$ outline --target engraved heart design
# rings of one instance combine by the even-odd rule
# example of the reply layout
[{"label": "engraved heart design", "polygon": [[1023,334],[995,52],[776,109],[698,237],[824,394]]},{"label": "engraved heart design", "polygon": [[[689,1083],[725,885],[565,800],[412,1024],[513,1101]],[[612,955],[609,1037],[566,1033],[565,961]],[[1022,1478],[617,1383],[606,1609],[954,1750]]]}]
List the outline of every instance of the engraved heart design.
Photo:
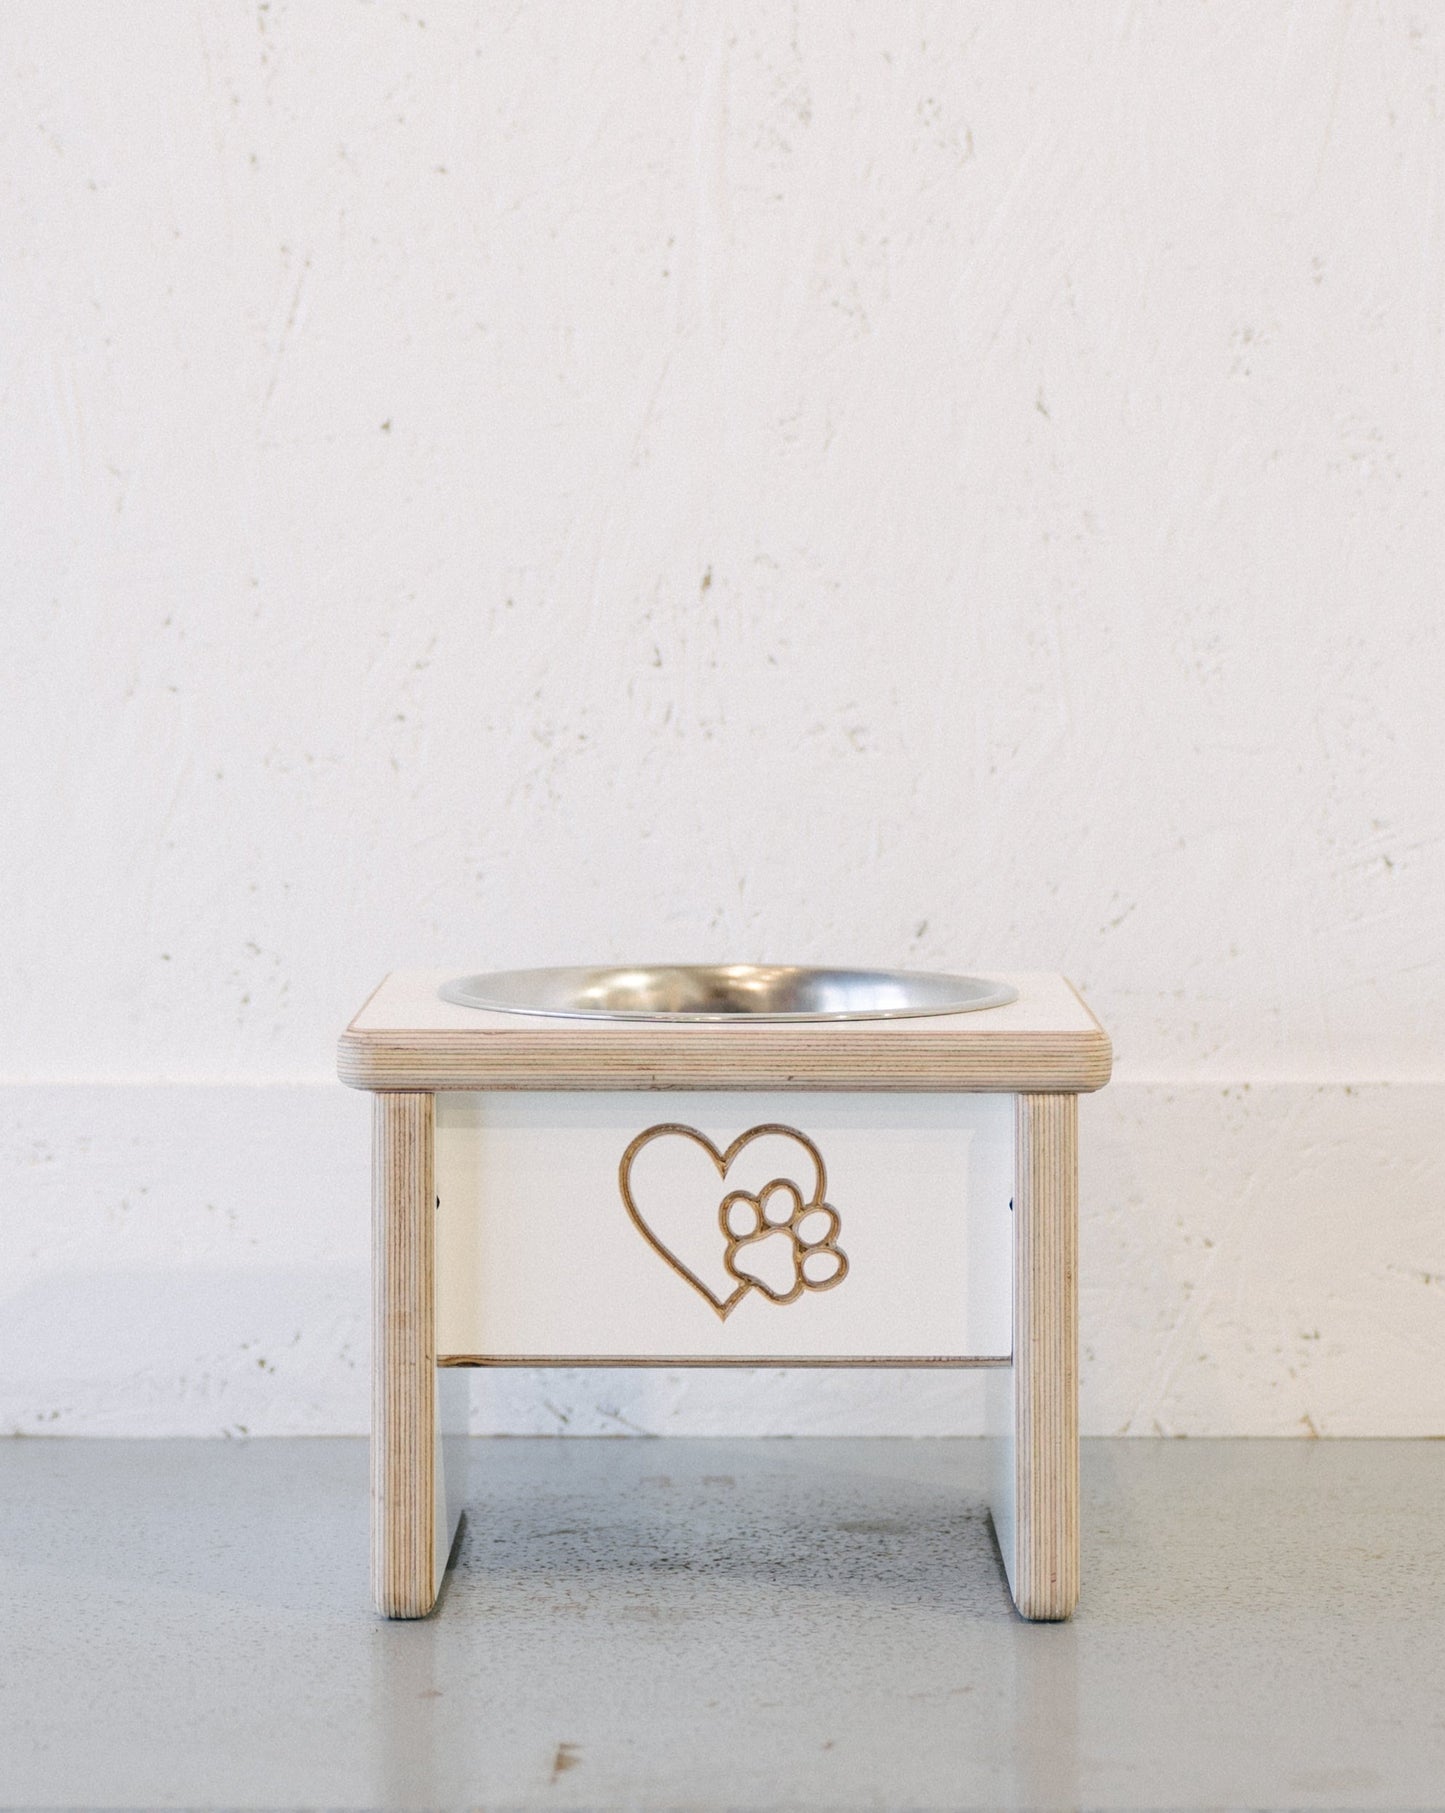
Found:
[{"label": "engraved heart design", "polygon": [[[829,1289],[846,1275],[847,1257],[835,1246],[839,1216],[826,1203],[826,1173],[821,1154],[809,1139],[794,1128],[772,1122],[752,1127],[721,1149],[700,1130],[678,1123],[662,1123],[646,1129],[630,1143],[619,1165],[619,1191],[630,1219],[651,1248],[724,1319],[755,1288],[774,1303],[792,1302],[806,1289]],[[710,1207],[706,1223],[678,1201],[675,1177],[660,1187],[655,1174],[651,1193],[642,1192],[651,1206],[651,1218],[639,1207],[634,1166],[643,1153],[653,1147],[655,1158],[670,1156],[656,1141],[685,1142],[704,1154],[723,1183],[746,1154],[762,1160],[753,1190],[733,1189],[719,1207]],[[799,1283],[784,1292],[770,1287],[767,1279],[739,1260],[743,1247],[786,1233],[798,1252],[791,1257]],[[698,1272],[703,1241],[720,1233],[723,1244],[720,1276],[735,1286],[714,1291]],[[756,1228],[747,1222],[747,1207],[775,1195],[784,1190],[794,1212],[781,1222],[758,1211]],[[827,1239],[805,1242],[818,1253],[803,1253],[794,1232],[806,1216]],[[802,1188],[789,1177],[776,1175],[780,1161],[790,1171],[813,1172]],[[786,1154],[758,1148],[758,1142],[782,1138],[794,1148]],[[831,1273],[825,1281],[803,1271],[807,1258]]]}]

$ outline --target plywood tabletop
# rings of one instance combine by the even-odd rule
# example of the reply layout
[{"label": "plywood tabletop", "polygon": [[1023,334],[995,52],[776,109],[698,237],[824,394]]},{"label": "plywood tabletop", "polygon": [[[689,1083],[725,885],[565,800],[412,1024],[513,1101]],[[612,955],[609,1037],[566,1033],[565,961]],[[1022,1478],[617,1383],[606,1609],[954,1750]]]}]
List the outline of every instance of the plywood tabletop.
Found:
[{"label": "plywood tabletop", "polygon": [[593,1020],[477,1010],[442,1001],[437,990],[461,969],[393,971],[372,994],[340,1038],[338,1068],[342,1081],[356,1088],[383,1090],[767,1088],[1088,1092],[1108,1082],[1111,1064],[1110,1040],[1067,978],[1051,972],[988,973],[1017,987],[1020,998],[1006,1006],[967,1013],[847,1022],[662,1023],[633,1020]]}]

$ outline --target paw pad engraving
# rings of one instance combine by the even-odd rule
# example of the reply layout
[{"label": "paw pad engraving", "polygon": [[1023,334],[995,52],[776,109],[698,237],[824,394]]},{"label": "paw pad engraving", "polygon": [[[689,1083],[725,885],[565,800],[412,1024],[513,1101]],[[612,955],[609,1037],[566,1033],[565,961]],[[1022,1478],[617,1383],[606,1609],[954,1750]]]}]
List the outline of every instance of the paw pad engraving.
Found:
[{"label": "paw pad engraving", "polygon": [[848,1271],[847,1257],[836,1245],[841,1220],[830,1204],[804,1201],[799,1188],[788,1179],[775,1179],[756,1194],[736,1190],[724,1198],[718,1218],[726,1243],[723,1263],[731,1276],[778,1304],[794,1302],[805,1290],[827,1290],[842,1282]]}]

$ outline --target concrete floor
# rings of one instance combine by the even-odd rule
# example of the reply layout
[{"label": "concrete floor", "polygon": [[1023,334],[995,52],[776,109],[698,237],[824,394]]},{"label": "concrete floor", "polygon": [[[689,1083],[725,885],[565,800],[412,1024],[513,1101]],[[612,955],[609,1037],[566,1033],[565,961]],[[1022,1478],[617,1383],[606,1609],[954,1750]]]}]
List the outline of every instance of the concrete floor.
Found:
[{"label": "concrete floor", "polygon": [[359,1442],[0,1442],[0,1805],[7,1807],[1437,1807],[1445,1802],[1445,1443],[1086,1443],[1085,1599],[1072,1626],[1027,1627],[1012,1615],[982,1500],[983,1452],[971,1441],[511,1441],[474,1444],[470,1521],[439,1614],[420,1625],[382,1625],[365,1601],[365,1456]]}]

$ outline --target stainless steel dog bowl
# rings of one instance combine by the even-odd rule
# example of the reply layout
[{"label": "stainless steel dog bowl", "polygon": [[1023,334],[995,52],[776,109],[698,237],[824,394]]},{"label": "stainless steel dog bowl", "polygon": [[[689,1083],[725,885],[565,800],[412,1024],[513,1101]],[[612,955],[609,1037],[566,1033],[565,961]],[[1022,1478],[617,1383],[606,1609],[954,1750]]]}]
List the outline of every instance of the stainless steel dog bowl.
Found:
[{"label": "stainless steel dog bowl", "polygon": [[464,976],[444,984],[439,991],[441,999],[464,1007],[547,1016],[671,1022],[838,1021],[902,1018],[966,1012],[1006,1005],[1018,998],[1016,988],[986,979],[928,972],[738,965],[533,969]]}]

